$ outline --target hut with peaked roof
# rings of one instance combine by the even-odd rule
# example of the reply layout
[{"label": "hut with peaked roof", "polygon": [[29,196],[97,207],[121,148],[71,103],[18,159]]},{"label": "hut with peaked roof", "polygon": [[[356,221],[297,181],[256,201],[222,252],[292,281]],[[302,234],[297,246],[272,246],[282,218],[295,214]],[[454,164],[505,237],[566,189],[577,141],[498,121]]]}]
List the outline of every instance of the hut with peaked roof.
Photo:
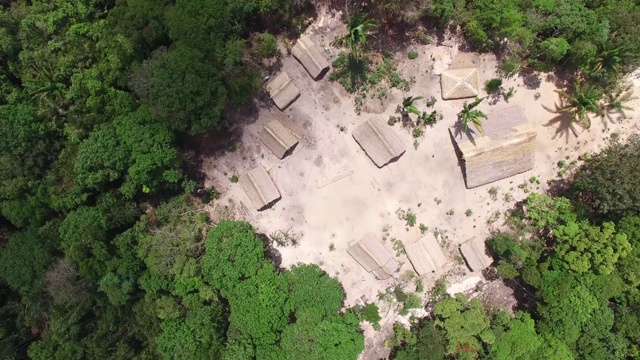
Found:
[{"label": "hut with peaked roof", "polygon": [[277,120],[274,120],[264,125],[263,129],[258,134],[259,139],[280,159],[284,158],[287,154],[291,152],[298,142],[297,138],[292,133],[284,124]]},{"label": "hut with peaked roof", "polygon": [[454,69],[443,71],[440,78],[442,97],[444,100],[465,98],[478,96],[480,85],[477,68],[464,68],[462,69]]},{"label": "hut with peaked roof", "polygon": [[279,200],[281,197],[280,193],[275,184],[264,167],[259,166],[240,176],[239,181],[241,187],[253,205],[256,210],[260,211],[268,207]]},{"label": "hut with peaked roof", "polygon": [[398,265],[391,252],[384,247],[382,243],[371,234],[367,234],[363,239],[352,245],[346,251],[366,270],[374,274],[379,279],[383,280],[389,278],[397,270]]},{"label": "hut with peaked roof", "polygon": [[442,269],[446,262],[446,257],[442,249],[433,234],[430,233],[418,241],[408,245],[405,248],[406,254],[417,274],[421,275],[438,272]]},{"label": "hut with peaked roof", "polygon": [[535,160],[535,149],[536,133],[532,125],[527,119],[523,109],[518,106],[511,106],[488,114],[487,119],[483,121],[484,135],[470,128],[465,132],[459,124],[449,129],[459,156],[461,156],[464,163],[463,170],[467,188],[472,188],[483,185],[515,175],[533,169]]},{"label": "hut with peaked roof", "polygon": [[475,236],[468,240],[464,243],[460,245],[459,250],[469,268],[473,271],[479,271],[483,270],[492,264],[493,260],[486,252],[485,242],[483,238]]},{"label": "hut with peaked roof", "polygon": [[291,50],[292,55],[300,62],[314,80],[318,80],[329,68],[329,64],[319,47],[315,45],[311,38],[307,35],[302,34]]},{"label": "hut with peaked roof", "polygon": [[379,119],[372,119],[366,121],[357,127],[353,132],[353,137],[365,152],[378,167],[382,167],[392,161],[397,160],[407,150],[401,140],[388,124]]},{"label": "hut with peaked roof", "polygon": [[266,88],[269,95],[280,110],[284,110],[297,99],[300,95],[298,88],[294,84],[286,72],[282,71],[274,77],[267,83]]}]

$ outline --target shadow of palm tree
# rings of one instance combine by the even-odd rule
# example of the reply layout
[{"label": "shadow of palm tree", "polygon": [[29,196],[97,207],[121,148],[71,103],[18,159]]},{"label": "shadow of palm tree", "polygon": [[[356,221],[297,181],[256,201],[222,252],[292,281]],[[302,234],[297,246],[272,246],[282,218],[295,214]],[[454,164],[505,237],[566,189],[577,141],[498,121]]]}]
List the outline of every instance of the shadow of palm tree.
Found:
[{"label": "shadow of palm tree", "polygon": [[473,138],[477,135],[476,131],[475,131],[469,127],[468,126],[466,130],[463,124],[459,121],[457,121],[454,126],[454,137],[456,138],[460,137],[461,139],[463,135],[467,137],[470,142],[476,147],[475,138]]},{"label": "shadow of palm tree", "polygon": [[554,135],[551,139],[555,139],[560,136],[565,136],[567,144],[569,140],[569,134],[572,133],[577,138],[579,134],[577,128],[575,127],[576,123],[573,114],[569,112],[563,111],[563,107],[554,104],[555,109],[551,109],[543,105],[542,106],[545,110],[552,113],[557,115],[542,126],[547,127],[555,126],[557,127]]}]

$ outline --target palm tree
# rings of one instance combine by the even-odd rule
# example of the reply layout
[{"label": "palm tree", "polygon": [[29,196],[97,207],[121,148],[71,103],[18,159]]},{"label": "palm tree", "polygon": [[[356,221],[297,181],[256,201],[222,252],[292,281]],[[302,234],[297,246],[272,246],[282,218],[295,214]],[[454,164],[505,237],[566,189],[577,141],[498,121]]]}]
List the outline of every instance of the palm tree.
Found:
[{"label": "palm tree", "polygon": [[468,132],[468,127],[470,123],[481,133],[483,134],[482,119],[480,118],[487,119],[487,115],[480,111],[475,109],[485,98],[478,98],[476,97],[474,101],[469,104],[466,101],[463,105],[463,110],[458,113],[458,118],[463,127],[465,132]]},{"label": "palm tree", "polygon": [[370,36],[370,32],[376,29],[377,25],[375,21],[368,19],[366,15],[362,13],[357,13],[349,19],[348,26],[348,31],[346,35],[335,40],[333,44],[340,45],[345,45],[350,49],[352,58],[359,62],[362,56],[363,47],[366,46],[368,36]]},{"label": "palm tree", "polygon": [[588,113],[593,113],[601,117],[605,116],[605,114],[600,103],[603,96],[602,92],[589,83],[582,84],[577,80],[574,85],[573,92],[569,93],[561,90],[557,90],[561,98],[561,105],[557,111],[571,114],[571,120],[585,129],[591,128],[591,120]]},{"label": "palm tree", "polygon": [[409,96],[411,97],[406,97],[403,99],[402,106],[402,112],[403,116],[408,116],[408,113],[412,113],[418,115],[420,117],[421,113],[414,104],[415,101],[420,100],[425,98],[422,96]]}]

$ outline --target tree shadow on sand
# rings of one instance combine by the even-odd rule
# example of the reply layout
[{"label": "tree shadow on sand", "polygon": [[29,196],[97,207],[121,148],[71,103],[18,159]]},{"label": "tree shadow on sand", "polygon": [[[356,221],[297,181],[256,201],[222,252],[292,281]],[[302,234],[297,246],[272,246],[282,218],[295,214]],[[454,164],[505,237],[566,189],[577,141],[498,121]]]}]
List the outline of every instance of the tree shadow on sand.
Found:
[{"label": "tree shadow on sand", "polygon": [[554,135],[551,139],[555,139],[559,137],[565,137],[567,144],[569,141],[569,135],[572,134],[576,137],[578,137],[579,133],[578,129],[576,127],[577,123],[575,122],[575,118],[573,114],[569,112],[563,111],[563,107],[558,105],[559,104],[554,104],[555,108],[554,110],[543,105],[542,106],[545,110],[556,115],[546,123],[542,125],[545,127],[550,127],[555,126],[556,130]]}]

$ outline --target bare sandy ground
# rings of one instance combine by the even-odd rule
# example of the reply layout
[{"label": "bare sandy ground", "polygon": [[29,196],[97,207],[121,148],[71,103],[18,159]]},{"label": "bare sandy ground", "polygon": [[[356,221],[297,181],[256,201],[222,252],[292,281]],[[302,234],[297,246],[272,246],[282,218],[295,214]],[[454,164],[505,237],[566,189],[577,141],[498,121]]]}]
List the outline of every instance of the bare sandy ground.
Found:
[{"label": "bare sandy ground", "polygon": [[[300,246],[279,248],[284,267],[300,262],[317,264],[342,283],[347,296],[345,306],[352,306],[358,298],[376,302],[377,294],[400,282],[412,266],[403,254],[397,258],[401,266],[396,278],[378,281],[346,253],[348,245],[370,232],[382,239],[384,232],[408,245],[422,237],[417,225],[410,228],[396,214],[397,209],[410,210],[417,215],[417,221],[438,232],[450,260],[443,272],[449,272],[448,282],[452,291],[464,291],[482,278],[458,263],[457,245],[474,236],[484,236],[492,229],[501,228],[504,212],[526,196],[525,190],[541,192],[547,188],[547,180],[557,178],[558,160],[575,161],[580,154],[599,150],[613,131],[625,134],[638,131],[638,112],[632,111],[624,122],[606,124],[595,118],[591,129],[574,136],[555,136],[556,126],[544,126],[557,115],[549,111],[559,100],[554,83],[543,76],[538,88],[528,89],[520,78],[505,81],[503,88],[515,87],[515,94],[508,104],[503,99],[491,106],[487,100],[478,108],[486,113],[513,104],[521,105],[537,131],[536,164],[533,170],[481,187],[467,190],[448,131],[465,100],[443,101],[440,96],[439,73],[448,67],[478,66],[481,83],[495,77],[496,60],[493,56],[459,52],[455,41],[447,40],[448,46],[426,45],[411,45],[406,49],[419,51],[418,59],[408,60],[405,52],[395,54],[398,70],[406,79],[415,78],[408,93],[391,88],[385,103],[372,106],[382,113],[354,113],[353,98],[340,84],[330,82],[327,76],[315,82],[292,56],[284,56],[281,63],[303,95],[282,113],[270,102],[262,103],[252,114],[240,112],[242,141],[237,151],[203,162],[208,186],[215,186],[223,195],[210,210],[214,212],[225,206],[266,234],[287,230],[300,236]],[[399,160],[380,169],[375,166],[351,136],[352,130],[367,119],[379,117],[386,121],[404,97],[410,95],[435,96],[438,100],[434,107],[444,115],[443,120],[427,130],[416,150],[411,134],[396,124],[394,128],[408,148]],[[283,196],[272,208],[261,212],[245,211],[244,204],[251,209],[250,202],[238,184],[229,182],[230,175],[240,175],[257,165],[266,167]],[[280,161],[258,139],[257,134],[264,124],[276,117],[293,128],[301,141],[291,155]],[[328,46],[340,26],[335,18],[322,17],[308,30],[327,50],[327,60],[332,61],[339,51]],[[368,350],[370,359],[382,354],[371,347],[379,347],[385,335],[365,326]],[[397,316],[389,310],[390,304],[379,303],[388,329]],[[437,277],[433,275],[425,277],[426,289]],[[384,244],[394,253],[392,242],[388,239]],[[495,198],[490,195],[490,188],[498,189]],[[540,184],[529,182],[532,177],[539,179]],[[636,99],[630,106],[636,108],[639,103]],[[418,107],[427,110],[422,101]]]}]

